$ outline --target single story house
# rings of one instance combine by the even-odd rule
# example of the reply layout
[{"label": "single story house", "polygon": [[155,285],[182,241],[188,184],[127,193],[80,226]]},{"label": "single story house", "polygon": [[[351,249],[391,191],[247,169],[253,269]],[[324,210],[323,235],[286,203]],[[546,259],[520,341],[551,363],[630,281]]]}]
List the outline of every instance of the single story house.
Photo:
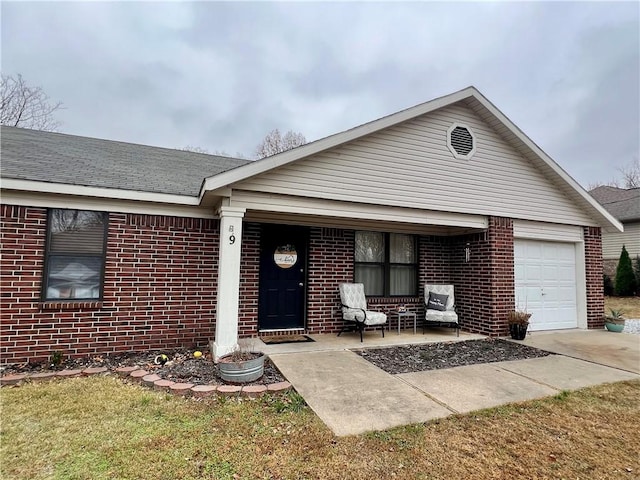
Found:
[{"label": "single story house", "polygon": [[602,243],[604,266],[604,273],[614,279],[623,244],[627,250],[633,262],[640,254],[640,188],[623,189],[610,186],[599,186],[589,192],[613,217],[623,224],[624,232],[610,231],[602,231]]},{"label": "single story house", "polygon": [[475,88],[471,87],[256,162],[211,155],[2,126],[1,211],[2,296],[1,353],[4,364],[46,359],[55,351],[77,356],[119,351],[211,345],[216,357],[232,351],[239,337],[255,337],[265,332],[332,333],[340,331],[339,283],[364,282],[371,307],[393,315],[400,305],[424,317],[423,284],[454,284],[458,314],[464,330],[495,336],[507,334],[507,314],[516,307],[533,312],[530,329],[602,328],[603,305],[601,232],[622,231],[620,223]]}]

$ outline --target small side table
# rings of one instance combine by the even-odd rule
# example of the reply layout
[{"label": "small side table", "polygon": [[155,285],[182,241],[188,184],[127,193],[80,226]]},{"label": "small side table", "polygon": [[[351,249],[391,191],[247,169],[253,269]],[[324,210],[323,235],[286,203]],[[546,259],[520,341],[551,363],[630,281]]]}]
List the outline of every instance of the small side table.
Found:
[{"label": "small side table", "polygon": [[414,334],[416,334],[417,326],[417,317],[416,313],[407,311],[405,312],[397,312],[398,328],[398,334],[400,334],[401,326],[401,324],[404,318],[412,318],[413,320]]}]

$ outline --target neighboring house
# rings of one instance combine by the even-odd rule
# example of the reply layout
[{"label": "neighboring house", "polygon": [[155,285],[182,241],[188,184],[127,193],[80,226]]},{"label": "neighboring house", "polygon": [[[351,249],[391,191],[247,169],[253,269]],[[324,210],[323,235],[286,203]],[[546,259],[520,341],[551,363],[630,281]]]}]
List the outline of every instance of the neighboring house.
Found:
[{"label": "neighboring house", "polygon": [[604,265],[604,272],[614,279],[616,269],[623,245],[625,246],[632,260],[640,255],[640,188],[625,189],[609,186],[600,186],[589,192],[609,213],[623,224],[625,232],[603,232],[602,241]]},{"label": "neighboring house", "polygon": [[507,334],[507,313],[517,307],[533,312],[531,329],[601,328],[603,311],[601,233],[622,230],[619,223],[476,89],[472,87],[256,162],[9,127],[2,127],[2,277],[0,353],[5,364],[48,358],[55,350],[70,355],[90,355],[103,352],[211,345],[217,357],[233,350],[239,338],[270,332],[335,333],[341,328],[338,285],[344,282],[365,282],[371,307],[393,314],[401,304],[424,317],[423,284],[455,284],[457,311],[464,330],[496,336]]}]

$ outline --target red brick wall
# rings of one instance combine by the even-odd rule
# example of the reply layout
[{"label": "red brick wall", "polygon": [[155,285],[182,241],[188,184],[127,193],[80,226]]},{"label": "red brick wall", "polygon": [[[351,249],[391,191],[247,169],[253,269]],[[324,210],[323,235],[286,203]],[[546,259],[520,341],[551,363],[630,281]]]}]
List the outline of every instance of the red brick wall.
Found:
[{"label": "red brick wall", "polygon": [[328,228],[312,227],[310,231],[308,264],[307,331],[311,333],[326,333],[339,331],[342,325],[341,316],[338,312],[340,306],[339,283],[353,282],[354,268],[353,264],[354,246],[354,231],[335,228]]},{"label": "red brick wall", "polygon": [[[513,245],[513,223],[511,219],[495,217],[490,217],[488,230],[482,233],[453,238],[451,245],[451,276],[456,289],[456,303],[461,325],[469,331],[494,336],[508,334],[507,315],[514,308],[515,300]],[[465,250],[468,246],[470,253],[469,263],[465,258]]]},{"label": "red brick wall", "polygon": [[247,337],[256,336],[258,332],[258,310],[259,288],[260,244],[260,238],[261,228],[259,224],[253,223],[245,223],[243,227],[241,259],[240,285],[239,304],[239,324],[238,329],[240,337]]},{"label": "red brick wall", "polygon": [[604,324],[603,318],[604,314],[603,268],[601,233],[600,227],[583,227],[585,251],[585,262],[587,305],[587,327],[592,329],[599,328],[603,328]]},{"label": "red brick wall", "polygon": [[55,350],[72,357],[121,351],[197,346],[204,347],[213,336],[215,320],[215,296],[217,280],[218,222],[214,220],[120,214],[109,214],[109,236],[105,269],[104,299],[100,302],[42,303],[40,299],[46,231],[46,209],[2,205],[1,210],[2,224],[0,239],[2,296],[1,300],[0,351],[3,363],[11,363],[46,360]]}]

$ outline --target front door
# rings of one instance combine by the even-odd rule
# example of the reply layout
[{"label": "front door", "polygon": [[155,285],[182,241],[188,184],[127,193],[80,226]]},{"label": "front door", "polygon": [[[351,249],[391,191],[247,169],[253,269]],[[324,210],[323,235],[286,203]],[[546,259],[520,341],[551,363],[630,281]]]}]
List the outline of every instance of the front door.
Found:
[{"label": "front door", "polygon": [[274,330],[304,328],[305,321],[306,275],[308,232],[307,228],[282,225],[263,225],[261,240],[260,266],[259,305],[259,330]]}]

